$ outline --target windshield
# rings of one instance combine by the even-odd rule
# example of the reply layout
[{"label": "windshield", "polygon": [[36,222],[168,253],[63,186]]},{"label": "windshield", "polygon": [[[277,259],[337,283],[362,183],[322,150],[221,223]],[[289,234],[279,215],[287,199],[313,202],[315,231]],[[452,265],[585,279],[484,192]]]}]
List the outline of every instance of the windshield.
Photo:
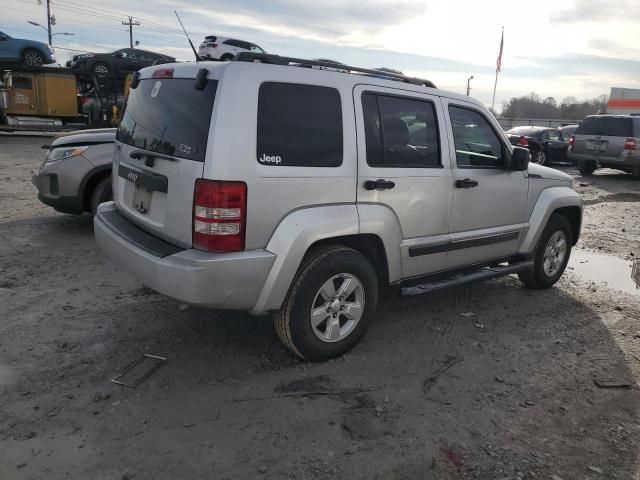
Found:
[{"label": "windshield", "polygon": [[123,117],[117,132],[117,141],[142,149],[197,161],[204,161],[206,147],[212,111],[218,81],[209,80],[203,90],[196,90],[194,86],[195,79],[147,79],[141,81],[137,88],[130,91]]}]

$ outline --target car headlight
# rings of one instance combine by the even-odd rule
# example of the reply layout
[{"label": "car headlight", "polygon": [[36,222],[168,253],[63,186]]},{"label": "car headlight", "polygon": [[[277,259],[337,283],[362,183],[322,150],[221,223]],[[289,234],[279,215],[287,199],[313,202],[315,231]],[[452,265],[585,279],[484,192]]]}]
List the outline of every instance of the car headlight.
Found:
[{"label": "car headlight", "polygon": [[65,147],[55,148],[51,149],[46,159],[46,162],[51,162],[70,158],[78,156],[82,154],[89,146],[75,146],[73,147]]}]

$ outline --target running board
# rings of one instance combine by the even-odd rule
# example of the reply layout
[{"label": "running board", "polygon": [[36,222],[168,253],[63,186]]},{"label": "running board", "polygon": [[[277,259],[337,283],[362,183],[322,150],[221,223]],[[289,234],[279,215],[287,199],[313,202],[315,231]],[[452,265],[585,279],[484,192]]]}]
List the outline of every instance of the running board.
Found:
[{"label": "running board", "polygon": [[523,271],[533,266],[534,262],[531,260],[527,260],[509,264],[511,265],[484,268],[471,273],[455,275],[447,279],[410,287],[401,288],[402,296],[413,296],[431,292],[442,289],[494,278]]}]

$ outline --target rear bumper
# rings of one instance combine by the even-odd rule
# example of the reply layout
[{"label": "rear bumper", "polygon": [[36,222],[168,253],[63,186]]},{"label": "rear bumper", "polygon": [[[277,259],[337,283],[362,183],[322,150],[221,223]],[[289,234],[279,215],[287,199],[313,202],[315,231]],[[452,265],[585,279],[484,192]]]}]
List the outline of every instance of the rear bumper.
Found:
[{"label": "rear bumper", "polygon": [[275,260],[275,255],[265,250],[257,250],[223,254],[206,252],[195,249],[181,249],[165,242],[139,229],[118,213],[113,202],[108,202],[100,206],[94,220],[94,228],[97,243],[105,255],[116,264],[146,285],[160,293],[189,304],[211,308],[243,310],[251,310],[256,303],[268,275]]}]

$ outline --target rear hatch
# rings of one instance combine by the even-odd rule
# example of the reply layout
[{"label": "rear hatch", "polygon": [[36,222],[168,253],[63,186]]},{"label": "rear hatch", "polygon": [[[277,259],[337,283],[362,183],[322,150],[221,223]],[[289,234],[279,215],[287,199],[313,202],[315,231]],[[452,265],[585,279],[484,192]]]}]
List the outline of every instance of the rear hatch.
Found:
[{"label": "rear hatch", "polygon": [[139,227],[167,241],[186,248],[192,247],[192,217],[194,186],[196,179],[202,177],[214,101],[218,82],[210,78],[200,89],[196,88],[197,67],[163,65],[160,69],[153,67],[142,71],[142,78],[136,88],[131,88],[122,119],[117,132],[113,175],[115,204],[120,212]]},{"label": "rear hatch", "polygon": [[617,158],[623,153],[624,147],[627,139],[633,136],[632,122],[630,118],[621,117],[599,116],[592,116],[584,119],[576,131],[574,137],[574,142],[573,153],[593,156],[599,158],[607,157],[612,158]]}]

